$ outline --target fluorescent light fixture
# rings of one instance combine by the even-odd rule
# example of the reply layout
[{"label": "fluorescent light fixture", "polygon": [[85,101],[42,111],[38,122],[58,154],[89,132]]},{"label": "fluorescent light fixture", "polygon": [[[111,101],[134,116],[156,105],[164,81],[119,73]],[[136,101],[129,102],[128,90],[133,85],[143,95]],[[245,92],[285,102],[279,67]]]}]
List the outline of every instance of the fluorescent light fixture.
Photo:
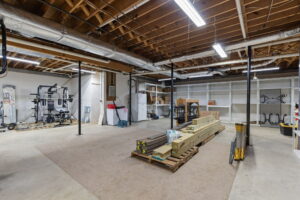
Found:
[{"label": "fluorescent light fixture", "polygon": [[210,74],[200,74],[198,75],[192,75],[188,77],[191,78],[195,78],[206,77],[210,77],[214,75]]},{"label": "fluorescent light fixture", "polygon": [[[157,81],[168,81],[172,79],[170,78],[166,78],[164,79],[160,79]],[[174,81],[176,78],[173,78]]]},{"label": "fluorescent light fixture", "polygon": [[177,4],[186,14],[194,23],[197,27],[198,27],[202,26],[206,24],[202,17],[200,15],[196,10],[192,3],[191,4],[190,0],[175,0],[175,1]]},{"label": "fluorescent light fixture", "polygon": [[213,47],[217,53],[218,53],[221,58],[226,58],[227,56],[226,52],[224,50],[220,44],[218,43],[217,43],[213,45]]},{"label": "fluorescent light fixture", "polygon": [[[271,67],[273,68],[268,68],[256,69],[250,71],[252,72],[258,72],[267,71],[278,70],[281,68],[277,67]],[[247,70],[244,70],[243,73],[247,73]]]},{"label": "fluorescent light fixture", "polygon": [[[87,73],[94,74],[97,72],[93,71],[92,71],[81,69],[81,72],[86,72]],[[72,68],[73,71],[79,71],[79,69],[77,68]]]},{"label": "fluorescent light fixture", "polygon": [[[41,63],[39,62],[30,60],[24,59],[13,57],[11,57],[7,56],[8,61],[9,60],[12,60],[20,62],[28,63],[36,65],[39,65]],[[0,58],[3,58],[2,54],[1,56],[0,54]]]}]

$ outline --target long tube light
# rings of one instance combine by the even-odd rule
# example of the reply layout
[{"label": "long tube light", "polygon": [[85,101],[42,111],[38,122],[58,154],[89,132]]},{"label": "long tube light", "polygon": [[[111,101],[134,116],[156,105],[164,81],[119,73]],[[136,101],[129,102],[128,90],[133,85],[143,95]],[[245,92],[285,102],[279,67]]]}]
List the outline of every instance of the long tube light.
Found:
[{"label": "long tube light", "polygon": [[[41,63],[36,61],[24,59],[20,58],[12,57],[7,56],[8,61],[9,60],[12,60],[20,62],[28,63],[36,65],[39,65]],[[2,54],[1,56],[0,54],[0,58],[3,58]]]},{"label": "long tube light", "polygon": [[[94,74],[97,72],[93,71],[92,71],[81,69],[81,72],[86,72],[87,73]],[[79,71],[78,68],[72,68],[73,71]]]},{"label": "long tube light", "polygon": [[[258,72],[267,71],[278,70],[281,68],[277,67],[274,67],[270,68],[265,68],[259,69],[251,70],[251,72]],[[244,70],[243,73],[247,73],[247,70]]]},{"label": "long tube light", "polygon": [[227,56],[226,52],[224,50],[220,44],[218,43],[217,43],[213,45],[213,47],[217,53],[218,53],[221,58],[226,58]]},{"label": "long tube light", "polygon": [[[158,81],[168,81],[172,79],[170,78],[167,78],[163,79],[158,79]],[[174,81],[176,78],[173,78]]]},{"label": "long tube light", "polygon": [[193,5],[190,1],[191,0],[175,0],[175,1],[177,4],[186,14],[194,23],[197,27],[199,27],[205,25],[206,23],[197,11]]},{"label": "long tube light", "polygon": [[201,74],[199,75],[194,75],[187,77],[190,78],[195,78],[206,77],[210,77],[214,75],[210,74]]}]

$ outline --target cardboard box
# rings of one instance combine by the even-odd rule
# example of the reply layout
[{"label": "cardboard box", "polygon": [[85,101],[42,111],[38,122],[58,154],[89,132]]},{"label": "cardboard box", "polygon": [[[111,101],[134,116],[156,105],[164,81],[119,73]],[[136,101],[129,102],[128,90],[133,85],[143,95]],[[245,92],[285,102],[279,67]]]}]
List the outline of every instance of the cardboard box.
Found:
[{"label": "cardboard box", "polygon": [[216,105],[216,100],[208,100],[208,105]]},{"label": "cardboard box", "polygon": [[[171,92],[171,88],[169,87],[165,88],[163,88],[163,92]],[[173,88],[173,92],[175,92],[175,89],[177,88]]]},{"label": "cardboard box", "polygon": [[164,99],[164,103],[166,104],[170,104],[170,97],[168,96],[166,96],[162,99]]},{"label": "cardboard box", "polygon": [[163,90],[162,88],[158,87],[157,86],[157,91],[160,92],[164,91]]},{"label": "cardboard box", "polygon": [[149,91],[156,91],[156,87],[155,86],[151,86],[147,89],[149,89]]}]

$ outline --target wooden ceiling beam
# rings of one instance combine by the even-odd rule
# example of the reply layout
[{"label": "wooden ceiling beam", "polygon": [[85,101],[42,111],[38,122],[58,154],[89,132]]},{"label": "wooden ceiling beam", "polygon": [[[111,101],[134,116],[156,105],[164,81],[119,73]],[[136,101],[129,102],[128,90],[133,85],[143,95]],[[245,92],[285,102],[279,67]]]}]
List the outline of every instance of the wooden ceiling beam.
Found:
[{"label": "wooden ceiling beam", "polygon": [[[171,23],[175,21],[171,20],[170,24],[167,25],[166,28],[161,28],[161,31],[155,31],[148,33],[146,33],[146,37],[150,39],[152,42],[152,38],[153,39],[160,42],[163,41],[163,38],[159,38],[163,35],[167,33],[171,34],[172,35],[176,30],[181,29],[180,33],[182,34],[186,34],[186,31],[182,31],[185,29],[183,28],[187,28],[188,24],[186,21],[182,20],[180,21],[179,26],[175,26],[177,25],[173,23]],[[231,18],[235,20],[237,19],[237,17],[235,9],[231,9],[230,11],[234,11],[235,14],[229,14],[224,15],[225,20]],[[257,0],[253,1],[254,0],[244,3],[248,6],[257,5]],[[258,7],[259,9],[257,10],[266,9],[267,9],[269,5],[264,2],[264,6],[265,4],[268,6],[262,7]],[[210,25],[211,27],[213,24],[214,23],[210,23],[206,25],[206,27]],[[230,8],[226,9],[223,7],[219,8],[222,9],[227,10]],[[196,29],[192,27],[193,31],[197,31],[197,29]],[[223,16],[220,16],[221,22],[223,17]],[[276,5],[278,6],[279,3],[277,1]],[[218,22],[220,20],[217,20],[217,24]],[[212,19],[212,17],[209,18]]]},{"label": "wooden ceiling beam", "polygon": [[[133,31],[129,31],[130,33],[129,35],[130,39],[139,41],[143,42],[143,43],[147,48],[154,49],[157,53],[161,54],[165,54],[165,53],[161,51],[153,45],[152,44],[148,44],[149,42],[142,36],[140,34]],[[119,30],[122,35],[126,35],[128,32],[128,28],[125,26],[119,26]],[[102,24],[104,19],[102,17],[101,19],[97,19],[98,21],[99,27]],[[111,25],[114,29],[114,24],[112,22],[108,24],[110,24],[110,27]],[[105,13],[107,13],[107,11],[102,11]],[[134,3],[133,1],[131,5]]]},{"label": "wooden ceiling beam", "polygon": [[[280,26],[280,24],[272,29],[266,30],[261,33],[258,34],[257,31],[251,32],[249,32],[249,38],[263,37],[264,36],[276,33],[278,33],[278,30],[285,30],[286,28],[292,26],[289,24],[290,25],[285,25],[285,23],[281,24]],[[190,54],[198,52],[205,51],[211,49],[211,45],[208,45],[205,47],[200,46],[202,47],[195,48],[191,51],[186,51],[187,54]],[[181,51],[176,52],[172,51],[174,52],[168,52],[172,57],[176,57],[175,53],[180,54]],[[229,42],[224,40],[224,45],[225,45],[229,44],[233,42],[238,42],[238,40],[233,40]],[[295,25],[293,26],[297,26],[297,21],[291,22]],[[234,36],[237,37],[238,35]]]},{"label": "wooden ceiling beam", "polygon": [[[155,38],[151,37],[150,33],[155,33],[152,35],[157,35],[157,33],[164,33],[167,31],[174,31],[174,28],[179,28],[186,27],[190,24],[189,20],[183,12],[182,12],[179,8],[178,13],[175,13],[169,17],[156,21],[156,24],[151,24],[151,27],[147,28],[145,27],[144,26],[142,34],[146,34],[147,38],[149,35],[149,39],[153,39]],[[222,1],[217,3],[213,1],[209,1],[209,5],[204,4],[207,6],[200,11],[201,15],[203,14],[204,18],[207,23],[212,19],[218,15],[221,15],[229,12],[233,10],[231,3],[227,0],[228,1]],[[208,12],[210,13],[214,11],[215,8],[219,9],[214,12],[212,16],[210,16],[209,15]],[[199,30],[203,30],[203,27],[199,28],[191,26],[190,28],[193,28]],[[169,25],[173,25],[173,28],[168,27],[164,28]],[[180,26],[179,22],[182,22],[182,27],[178,27]],[[159,28],[159,30],[155,29],[156,26],[161,28]],[[210,17],[205,17],[206,15]]]},{"label": "wooden ceiling beam", "polygon": [[[182,43],[183,41],[186,45],[188,42],[189,41],[194,42],[196,38],[206,39],[204,38],[207,37],[214,37],[215,35],[215,27],[213,26],[211,26],[207,28],[206,31],[196,32],[188,32],[183,35],[184,34],[179,34],[179,36],[176,35],[176,31],[173,37],[171,34],[168,39],[164,40],[162,40],[159,44],[167,48],[171,46],[173,47],[178,43]],[[238,27],[239,24],[238,19],[237,17],[236,19],[233,23],[232,20],[227,21],[223,21],[225,22],[219,26],[216,26],[216,35],[218,38],[218,36],[226,31],[232,31],[232,29]],[[137,50],[141,48],[141,46],[137,46],[135,49]],[[182,31],[184,30],[179,30]]]},{"label": "wooden ceiling beam", "polygon": [[[16,57],[17,55],[17,53],[15,52],[12,53],[8,56],[12,57]],[[14,62],[12,60],[8,59],[7,62],[7,66],[9,66],[11,62]]]},{"label": "wooden ceiling beam", "polygon": [[[285,20],[289,18],[289,17],[293,17],[292,21],[297,19],[297,15],[293,16],[296,14],[287,15],[286,13],[277,12],[279,13],[273,13],[270,18],[269,22],[271,26],[277,24],[279,20]],[[199,35],[194,35],[190,36],[190,39],[192,39],[192,43],[196,45],[200,43],[210,37],[214,37],[213,32],[212,30],[210,33],[206,33]],[[261,25],[265,24],[265,22],[260,20],[262,20],[266,16],[260,16],[255,19],[252,19],[253,22],[247,25],[249,30],[251,27],[251,32],[253,32],[256,30],[258,30]],[[172,47],[178,49],[180,46],[180,44],[185,46],[188,45],[188,44],[185,38],[181,39],[180,38],[176,38],[176,42],[177,40],[179,42],[174,43],[170,41],[165,41],[170,43],[171,44],[166,47],[168,48]],[[238,29],[234,29],[233,27],[238,25],[238,23],[236,23],[221,29],[217,31],[217,35],[219,38],[220,34],[218,32],[224,33],[225,34],[234,32]],[[284,10],[289,12],[287,13],[295,13],[294,10],[299,8],[294,8],[293,7],[288,10]],[[167,45],[161,44],[165,46]],[[277,15],[276,16],[276,17],[273,16]]]},{"label": "wooden ceiling beam", "polygon": [[101,67],[118,71],[126,72],[130,72],[132,71],[132,67],[128,66],[130,65],[125,64],[115,61],[110,61],[110,63],[105,63],[89,59],[90,58],[85,58],[85,56],[83,54],[82,57],[77,56],[68,54],[65,54],[51,50],[50,50],[46,48],[41,48],[28,45],[21,44],[14,42],[8,41],[7,44],[12,46],[37,52],[44,53],[50,55],[59,57],[70,60],[76,61],[80,61],[84,62]]},{"label": "wooden ceiling beam", "polygon": [[[124,16],[119,19],[122,23],[127,25],[127,24],[144,16],[158,9],[162,6],[174,0],[152,0],[145,4],[141,7],[129,13],[128,14],[129,17],[124,17]],[[108,33],[117,30],[120,25],[116,25],[116,27],[114,28],[110,28],[108,31]]]},{"label": "wooden ceiling beam", "polygon": [[108,5],[106,11],[110,13],[110,15],[105,15],[103,18],[104,23],[110,22],[116,20],[114,19],[118,17],[118,15],[123,13],[123,11],[131,8],[135,5],[140,3],[143,0],[128,0],[124,1],[115,1],[111,3],[109,7]]},{"label": "wooden ceiling beam", "polygon": [[[55,11],[54,9],[49,6],[48,6],[44,4],[43,5],[41,9],[42,11],[43,9],[43,13],[42,17],[47,18],[52,17],[50,16],[54,15]],[[49,0],[49,3],[52,4],[56,1],[54,0]]]},{"label": "wooden ceiling beam", "polygon": [[[76,0],[74,3],[74,0],[65,0],[65,1],[69,7],[67,10],[68,13],[71,14],[77,10],[77,9],[81,7],[81,6],[84,2],[84,0]],[[69,19],[70,17],[70,15],[66,14],[64,14],[61,21],[64,25]]]},{"label": "wooden ceiling beam", "polygon": [[[86,0],[86,4],[90,6],[90,7],[94,9],[95,10],[91,12],[89,16],[85,17],[86,22],[87,21],[94,17],[100,22],[101,25],[103,22],[103,20],[101,14],[100,14],[103,8],[104,9],[107,5],[107,4],[102,2],[102,1],[91,2],[90,0]],[[74,28],[74,29],[78,29],[80,27],[84,24],[83,22],[79,22]],[[108,0],[107,3],[110,4],[115,0]]]},{"label": "wooden ceiling beam", "polygon": [[[186,41],[188,38],[185,34],[181,37],[177,37],[176,33],[175,36],[170,36],[169,40],[161,41],[160,44],[161,44],[167,48],[170,47],[174,47],[177,43],[181,43],[187,44],[187,41]],[[286,17],[286,13],[281,13],[284,12],[289,12],[294,13],[298,7],[297,5],[294,5],[294,7],[290,7],[290,5],[288,8],[281,10],[274,10],[274,12],[269,16],[273,16],[269,19],[273,19],[275,15],[282,16],[283,18]],[[210,32],[200,33],[193,31],[190,34],[189,32],[189,39],[192,40],[193,38],[193,42],[200,42],[196,39],[201,37],[201,39],[206,35],[209,33],[214,34],[214,27],[211,27]],[[217,28],[217,31],[224,32],[228,27],[232,27],[239,24],[236,17],[236,23],[231,23],[233,22],[229,21],[227,23],[217,24],[222,28]],[[246,27],[251,27],[251,26],[259,24],[259,25],[264,24],[261,20],[264,20],[265,16],[259,16],[254,19],[249,20],[249,22],[254,21],[252,20],[256,21]],[[172,40],[175,40],[176,42],[175,44]],[[137,47],[137,49],[141,48],[142,47]],[[217,37],[219,34],[217,33]],[[180,31],[183,32],[183,30]],[[169,44],[171,45],[166,45]]]}]

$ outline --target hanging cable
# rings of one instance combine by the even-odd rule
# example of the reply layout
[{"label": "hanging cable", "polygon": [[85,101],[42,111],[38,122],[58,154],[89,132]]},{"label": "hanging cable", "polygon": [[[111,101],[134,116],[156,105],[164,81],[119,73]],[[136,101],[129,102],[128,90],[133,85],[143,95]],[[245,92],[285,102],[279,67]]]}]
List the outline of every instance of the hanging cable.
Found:
[{"label": "hanging cable", "polygon": [[0,72],[0,75],[5,74],[7,69],[7,57],[6,52],[7,54],[6,45],[6,27],[5,27],[3,19],[1,19],[0,22],[1,27],[2,41],[2,68]]}]

